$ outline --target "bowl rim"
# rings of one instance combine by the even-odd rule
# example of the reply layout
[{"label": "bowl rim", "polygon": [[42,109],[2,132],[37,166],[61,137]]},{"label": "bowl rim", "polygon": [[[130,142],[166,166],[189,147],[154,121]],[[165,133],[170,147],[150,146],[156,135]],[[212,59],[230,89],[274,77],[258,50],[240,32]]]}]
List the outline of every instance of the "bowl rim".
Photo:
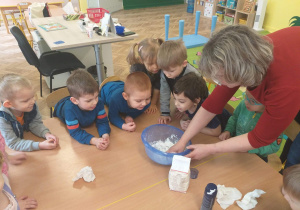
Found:
[{"label": "bowl rim", "polygon": [[[152,127],[157,126],[163,126],[167,127],[174,128],[179,131],[183,134],[185,132],[180,129],[176,127],[171,125],[161,124],[155,124],[151,125],[147,127],[142,131],[141,137],[143,144],[144,142],[145,147],[147,147],[152,150],[156,151],[158,154],[163,155],[169,156],[180,155],[185,155],[190,153],[192,151],[188,149],[187,149],[180,153],[169,153],[161,151],[157,149],[150,145],[147,141],[143,139],[143,135],[144,136],[146,131]],[[187,145],[191,145],[191,140],[189,140],[187,144]]]}]

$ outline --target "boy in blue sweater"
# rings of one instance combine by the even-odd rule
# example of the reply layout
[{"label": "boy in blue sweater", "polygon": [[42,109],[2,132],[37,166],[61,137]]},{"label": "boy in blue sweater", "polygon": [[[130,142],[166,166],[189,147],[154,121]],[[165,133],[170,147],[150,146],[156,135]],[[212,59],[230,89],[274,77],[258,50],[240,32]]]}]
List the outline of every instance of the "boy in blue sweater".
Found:
[{"label": "boy in blue sweater", "polygon": [[[110,77],[103,81],[100,87],[100,92],[101,98],[105,104],[109,106],[109,110],[108,117],[111,123],[121,129],[132,132],[136,130],[136,125],[133,119],[140,115],[150,106],[151,94],[151,82],[149,78],[145,73],[141,72],[135,72],[128,75],[125,82],[121,81],[116,77]],[[119,115],[124,113],[125,117],[124,119]]]},{"label": "boy in blue sweater", "polygon": [[[108,146],[110,141],[109,137],[110,129],[108,119],[104,108],[104,104],[98,96],[99,92],[98,84],[89,73],[83,70],[77,70],[67,79],[67,87],[71,96],[66,97],[62,99],[55,105],[54,116],[59,118],[62,122],[66,124],[70,134],[74,139],[83,144],[94,145],[101,150],[105,150]],[[100,137],[96,137],[88,133],[80,127],[86,127],[90,125],[95,122]]]}]

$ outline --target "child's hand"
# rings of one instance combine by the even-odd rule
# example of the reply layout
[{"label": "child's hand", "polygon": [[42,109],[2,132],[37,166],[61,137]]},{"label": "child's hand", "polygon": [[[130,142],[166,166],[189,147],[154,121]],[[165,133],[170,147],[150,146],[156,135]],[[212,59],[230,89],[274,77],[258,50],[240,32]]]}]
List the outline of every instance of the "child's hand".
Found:
[{"label": "child's hand", "polygon": [[186,114],[184,112],[180,112],[176,107],[175,113],[175,117],[176,119],[180,119]]},{"label": "child's hand", "polygon": [[220,134],[219,138],[221,141],[229,139],[231,136],[229,131],[224,131],[224,132]]},{"label": "child's hand", "polygon": [[122,125],[122,129],[127,131],[134,132],[136,128],[136,124],[133,122],[127,122],[129,123],[125,123]]},{"label": "child's hand", "polygon": [[11,153],[7,155],[8,159],[8,162],[13,165],[18,165],[22,163],[22,162],[26,160],[26,153],[22,152],[13,152],[15,153]]},{"label": "child's hand", "polygon": [[160,118],[158,120],[159,124],[166,124],[170,122],[171,122],[171,117],[169,116],[160,116]]},{"label": "child's hand", "polygon": [[156,113],[157,109],[158,110],[156,105],[155,104],[151,104],[147,110],[144,112],[147,114],[152,114]]},{"label": "child's hand", "polygon": [[33,198],[28,198],[28,196],[22,196],[22,197],[18,199],[18,203],[20,207],[20,210],[34,209],[37,208],[38,204],[36,200]]},{"label": "child's hand", "polygon": [[170,148],[169,149],[167,152],[168,153],[180,153],[184,151],[186,146],[186,145],[182,143],[179,141],[177,143]]},{"label": "child's hand", "polygon": [[47,140],[53,139],[54,141],[55,139],[57,146],[59,143],[59,138],[56,136],[50,133],[46,133],[45,136]]},{"label": "child's hand", "polygon": [[133,118],[129,116],[126,116],[124,120],[126,124],[130,122],[134,122]]},{"label": "child's hand", "polygon": [[48,139],[50,140],[46,140],[44,141],[39,143],[39,147],[42,151],[42,149],[45,150],[55,149],[56,148],[58,144],[57,145],[56,140],[52,139]]},{"label": "child's hand", "polygon": [[186,130],[189,125],[191,120],[180,120],[180,124],[182,129],[185,130]]}]

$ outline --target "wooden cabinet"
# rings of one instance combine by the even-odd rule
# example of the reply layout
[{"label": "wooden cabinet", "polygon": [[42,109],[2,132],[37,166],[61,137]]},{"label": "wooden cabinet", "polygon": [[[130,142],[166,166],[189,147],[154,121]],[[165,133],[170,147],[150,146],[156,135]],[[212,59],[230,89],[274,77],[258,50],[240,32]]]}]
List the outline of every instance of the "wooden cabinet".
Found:
[{"label": "wooden cabinet", "polygon": [[231,9],[226,6],[226,2],[224,7],[218,4],[219,2],[219,0],[214,0],[214,5],[213,14],[216,14],[217,10],[218,11],[224,12],[224,15],[229,14],[233,14],[234,16],[233,24],[239,24],[240,19],[245,20],[242,22],[245,22],[245,25],[252,28],[254,23],[255,16],[254,5],[252,8],[250,11],[251,12],[247,12],[243,11],[244,5],[246,0],[237,0],[236,8],[235,9]]}]

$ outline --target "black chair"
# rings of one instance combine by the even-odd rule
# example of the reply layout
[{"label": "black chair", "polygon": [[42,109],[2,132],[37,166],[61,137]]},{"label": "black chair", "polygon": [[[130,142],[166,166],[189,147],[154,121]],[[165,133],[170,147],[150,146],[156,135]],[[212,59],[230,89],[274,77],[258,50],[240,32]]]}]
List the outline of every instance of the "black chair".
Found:
[{"label": "black chair", "polygon": [[51,51],[43,53],[39,59],[33,50],[30,46],[26,38],[22,32],[18,27],[15,26],[10,29],[10,31],[16,39],[21,50],[28,63],[36,67],[40,73],[40,94],[42,98],[42,76],[46,76],[50,77],[50,94],[52,91],[52,82],[53,76],[59,74],[67,72],[81,68],[86,68],[78,59],[78,58],[71,53],[56,51]]}]

